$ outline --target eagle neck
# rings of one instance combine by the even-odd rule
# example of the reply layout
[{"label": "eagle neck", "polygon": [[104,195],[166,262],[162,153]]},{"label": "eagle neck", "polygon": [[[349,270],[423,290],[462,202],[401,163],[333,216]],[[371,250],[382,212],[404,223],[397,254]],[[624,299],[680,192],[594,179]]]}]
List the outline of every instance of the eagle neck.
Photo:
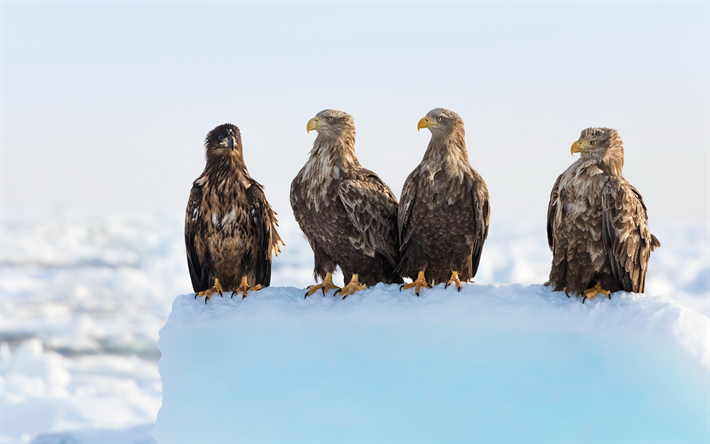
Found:
[{"label": "eagle neck", "polygon": [[441,163],[451,159],[460,162],[470,163],[466,147],[465,138],[463,130],[456,130],[451,133],[446,135],[439,135],[432,132],[432,137],[423,158],[423,162]]},{"label": "eagle neck", "polygon": [[235,150],[225,154],[212,156],[208,159],[205,170],[205,173],[216,178],[227,179],[236,175],[250,177],[241,152]]},{"label": "eagle neck", "polygon": [[582,153],[581,160],[590,161],[594,161],[600,169],[609,175],[616,176],[621,176],[624,164],[624,151],[623,144],[620,140],[618,143],[614,143],[607,149],[603,153],[587,152]]},{"label": "eagle neck", "polygon": [[328,164],[332,167],[336,167],[346,170],[355,167],[359,167],[360,165],[355,153],[355,135],[354,134],[343,134],[337,137],[329,137],[320,133],[314,142],[313,148],[310,153],[310,159],[313,160],[317,159]]}]

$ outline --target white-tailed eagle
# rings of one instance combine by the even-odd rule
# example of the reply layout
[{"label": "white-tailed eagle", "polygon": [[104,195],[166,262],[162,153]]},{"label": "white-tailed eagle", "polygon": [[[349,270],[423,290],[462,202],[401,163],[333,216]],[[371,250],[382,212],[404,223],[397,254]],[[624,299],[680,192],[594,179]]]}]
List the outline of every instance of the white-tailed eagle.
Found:
[{"label": "white-tailed eagle", "polygon": [[483,246],[487,237],[490,217],[489,194],[484,180],[470,164],[466,147],[463,119],[454,112],[437,107],[418,122],[418,129],[427,128],[431,131],[432,137],[421,162],[407,178],[402,192],[398,217],[401,248],[401,261],[398,268],[402,276],[415,279],[413,283],[404,285],[405,289],[415,287],[415,293],[419,295],[420,288],[445,282],[447,286],[454,283],[459,291],[462,287],[461,280],[471,280],[477,272]]},{"label": "white-tailed eagle", "polygon": [[549,280],[546,284],[552,286],[553,290],[585,297],[582,302],[601,293],[610,297],[611,292],[621,291],[643,293],[650,253],[661,244],[648,228],[647,211],[641,195],[622,175],[624,160],[624,148],[621,138],[616,130],[607,128],[588,128],[583,130],[578,141],[571,146],[571,153],[581,153],[580,158],[558,177],[552,189],[548,208],[547,223],[548,242],[553,254],[552,265]]},{"label": "white-tailed eagle", "polygon": [[[344,297],[378,283],[402,283],[401,276],[395,271],[399,258],[399,246],[397,234],[397,199],[388,186],[373,172],[361,167],[355,153],[355,128],[352,116],[341,111],[327,109],[319,113],[307,123],[307,131],[315,130],[319,133],[315,140],[308,161],[291,183],[290,200],[295,218],[310,243],[315,258],[314,277],[323,279],[322,284],[309,286],[306,297],[321,289],[324,295],[331,288]],[[347,285],[340,289],[332,283],[332,274],[337,266],[341,267]]]}]

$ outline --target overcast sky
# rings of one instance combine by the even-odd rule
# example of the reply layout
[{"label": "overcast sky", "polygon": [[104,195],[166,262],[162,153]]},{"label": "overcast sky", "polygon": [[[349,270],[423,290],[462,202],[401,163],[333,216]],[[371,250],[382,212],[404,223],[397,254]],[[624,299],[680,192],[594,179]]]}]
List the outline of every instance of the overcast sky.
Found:
[{"label": "overcast sky", "polygon": [[487,182],[490,191],[493,218],[544,221],[550,190],[557,176],[573,161],[569,148],[586,126],[606,126],[618,129],[627,147],[624,176],[643,193],[652,221],[708,220],[708,3],[688,3],[102,3],[2,3],[2,205],[5,210],[19,206],[159,209],[183,215],[192,182],[204,168],[203,138],[211,128],[228,121],[242,130],[245,158],[252,176],[266,186],[266,195],[284,221],[292,218],[288,197],[290,181],[305,162],[316,133],[306,134],[306,122],[324,107],[352,113],[357,127],[356,151],[362,164],[380,175],[399,197],[405,178],[421,159],[430,137],[429,131],[416,132],[416,122],[434,107],[446,107],[464,117],[470,161]]}]

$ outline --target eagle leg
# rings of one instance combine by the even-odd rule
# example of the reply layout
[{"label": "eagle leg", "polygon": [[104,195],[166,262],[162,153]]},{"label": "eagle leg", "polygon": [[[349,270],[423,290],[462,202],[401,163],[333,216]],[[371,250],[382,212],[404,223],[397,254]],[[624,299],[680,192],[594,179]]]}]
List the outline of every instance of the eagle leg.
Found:
[{"label": "eagle leg", "polygon": [[216,293],[223,297],[223,289],[220,283],[218,278],[215,278],[214,284],[212,288],[196,293],[195,298],[200,297],[205,297],[205,305],[212,296]]},{"label": "eagle leg", "polygon": [[247,277],[243,275],[241,282],[239,286],[236,290],[232,292],[231,299],[236,295],[238,295],[241,291],[242,295],[242,299],[246,298],[248,291],[257,291],[263,288],[259,283],[255,286],[251,287],[248,286]]},{"label": "eagle leg", "polygon": [[445,288],[452,284],[455,284],[459,292],[461,291],[462,285],[462,284],[458,276],[458,272],[453,270],[450,280],[445,284]]},{"label": "eagle leg", "polygon": [[420,271],[416,280],[409,284],[405,284],[400,286],[400,291],[403,289],[415,288],[415,293],[418,297],[421,287],[427,288],[432,288],[427,282],[424,275],[424,271]]},{"label": "eagle leg", "polygon": [[340,290],[340,287],[335,286],[332,281],[332,273],[328,272],[322,283],[322,284],[313,285],[308,287],[308,290],[305,295],[304,299],[313,294],[318,290],[321,289],[324,297],[325,293],[331,289],[335,289]]},{"label": "eagle leg", "polygon": [[586,300],[590,300],[600,294],[605,294],[610,300],[610,292],[602,288],[598,281],[595,286],[584,291],[583,304]]},{"label": "eagle leg", "polygon": [[343,300],[348,296],[353,294],[357,291],[368,289],[367,285],[359,283],[359,278],[358,274],[353,274],[351,279],[349,283],[341,289],[335,290],[334,296],[339,294],[343,295]]}]

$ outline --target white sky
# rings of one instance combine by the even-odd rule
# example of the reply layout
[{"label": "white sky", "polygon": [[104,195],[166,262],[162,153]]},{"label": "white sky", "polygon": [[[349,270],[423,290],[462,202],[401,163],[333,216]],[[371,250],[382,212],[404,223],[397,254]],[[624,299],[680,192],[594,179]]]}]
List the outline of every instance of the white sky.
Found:
[{"label": "white sky", "polygon": [[358,134],[356,148],[362,165],[378,173],[399,196],[405,178],[421,159],[430,137],[428,131],[416,132],[416,122],[435,106],[452,109],[464,117],[470,161],[487,182],[491,194],[493,221],[502,217],[544,222],[549,192],[557,176],[573,161],[568,149],[585,126],[608,126],[618,129],[626,145],[625,177],[642,192],[653,220],[708,220],[708,3],[599,3],[101,3],[2,3],[2,208],[20,206],[160,209],[183,215],[191,184],[204,168],[203,138],[216,125],[231,121],[242,130],[245,157],[252,176],[265,185],[267,196],[283,221],[292,218],[288,200],[289,183],[306,160],[316,134],[306,134],[305,123],[323,108],[341,109],[354,115]]}]

